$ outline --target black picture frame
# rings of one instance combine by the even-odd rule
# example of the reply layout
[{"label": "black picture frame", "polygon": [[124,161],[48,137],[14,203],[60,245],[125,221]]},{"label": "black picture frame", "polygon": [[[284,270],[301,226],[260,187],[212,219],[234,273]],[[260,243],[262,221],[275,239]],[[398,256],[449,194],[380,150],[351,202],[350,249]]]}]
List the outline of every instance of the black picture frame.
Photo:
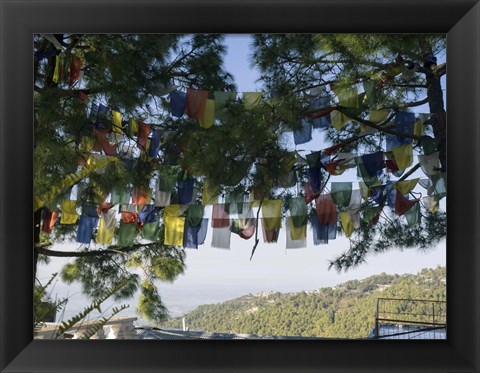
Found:
[{"label": "black picture frame", "polygon": [[[1,75],[0,140],[1,191],[0,210],[0,265],[1,287],[0,330],[0,368],[2,372],[105,372],[110,371],[141,372],[147,371],[264,372],[342,371],[397,372],[480,372],[479,244],[480,218],[479,190],[480,130],[480,4],[476,1],[403,1],[319,0],[251,1],[186,0],[166,1],[26,1],[0,0],[1,19],[0,62]],[[133,32],[142,33],[184,33],[208,32],[227,33],[302,32],[447,33],[447,100],[449,172],[448,186],[447,283],[448,340],[444,341],[281,341],[32,341],[33,228],[32,127],[33,106],[33,34],[42,32],[103,33]]]}]

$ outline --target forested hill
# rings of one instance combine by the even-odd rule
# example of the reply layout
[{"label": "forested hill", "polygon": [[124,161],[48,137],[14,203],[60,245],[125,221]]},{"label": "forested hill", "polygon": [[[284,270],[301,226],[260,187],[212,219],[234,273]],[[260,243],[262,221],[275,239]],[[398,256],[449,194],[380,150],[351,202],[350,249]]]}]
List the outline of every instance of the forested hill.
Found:
[{"label": "forested hill", "polygon": [[[226,332],[268,335],[330,337],[334,338],[365,338],[374,327],[376,299],[380,297],[439,300],[446,300],[446,267],[438,267],[434,269],[424,269],[415,275],[388,275],[384,273],[361,280],[352,280],[334,287],[322,288],[317,290],[292,293],[267,292],[254,295],[250,294],[218,304],[200,306],[185,315],[187,327],[191,330],[201,330],[213,332]],[[182,328],[182,316],[161,324],[160,327]]]}]

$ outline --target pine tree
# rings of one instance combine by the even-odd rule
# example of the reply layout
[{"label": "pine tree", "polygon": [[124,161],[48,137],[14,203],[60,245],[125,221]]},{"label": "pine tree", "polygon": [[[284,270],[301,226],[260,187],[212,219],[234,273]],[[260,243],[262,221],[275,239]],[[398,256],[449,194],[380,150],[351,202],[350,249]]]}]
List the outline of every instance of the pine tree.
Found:
[{"label": "pine tree", "polygon": [[[34,35],[35,64],[34,69],[35,88],[34,148],[35,233],[34,254],[35,262],[57,256],[75,258],[60,273],[65,282],[81,282],[84,293],[94,298],[102,297],[108,289],[126,281],[127,285],[115,294],[115,299],[124,299],[132,296],[138,288],[141,292],[137,311],[148,319],[161,320],[167,316],[167,311],[154,284],[157,280],[171,282],[185,270],[185,252],[178,247],[165,245],[161,230],[147,242],[140,239],[141,223],[133,222],[130,226],[137,237],[134,243],[95,245],[99,231],[94,231],[92,244],[81,244],[79,250],[68,252],[48,249],[52,244],[76,239],[80,227],[76,221],[65,224],[56,223],[54,231],[49,235],[49,222],[53,214],[68,215],[61,208],[62,201],[72,199],[72,189],[77,190],[77,199],[73,200],[74,216],[78,211],[95,216],[100,211],[104,213],[118,207],[105,201],[106,196],[118,185],[147,188],[152,179],[162,173],[173,175],[173,183],[179,169],[176,163],[169,163],[166,159],[175,155],[176,148],[167,141],[171,148],[160,150],[160,156],[148,156],[148,144],[139,142],[137,127],[147,123],[153,128],[158,128],[177,139],[183,135],[192,124],[188,119],[174,121],[169,111],[167,94],[177,87],[212,91],[230,91],[235,89],[232,78],[222,67],[225,48],[222,35],[143,35],[121,34],[84,35],[68,34]],[[106,156],[115,144],[117,148],[127,150],[112,156]]]},{"label": "pine tree", "polygon": [[[446,214],[438,210],[438,201],[446,195],[446,117],[441,80],[446,73],[446,63],[437,64],[437,59],[445,54],[446,40],[444,35],[431,35],[323,34],[259,34],[254,37],[253,63],[259,67],[266,89],[276,100],[290,103],[290,112],[296,112],[296,117],[317,118],[328,115],[337,126],[329,126],[325,131],[325,142],[331,145],[329,149],[331,156],[324,159],[330,163],[339,152],[366,153],[385,152],[387,171],[379,178],[363,178],[368,187],[360,211],[362,218],[350,237],[350,248],[338,257],[331,261],[331,265],[338,270],[344,270],[364,262],[368,254],[386,251],[394,247],[426,249],[435,245],[446,235]],[[385,149],[384,140],[403,143],[413,142],[415,154],[435,157],[438,153],[438,162],[427,173],[428,199],[429,203],[425,204],[421,198],[425,196],[409,191],[410,197],[421,200],[407,213],[410,224],[406,221],[402,210],[392,214],[385,206],[395,207],[395,200],[389,203],[388,195],[397,182],[406,180],[421,166],[418,162],[399,169],[391,149]],[[429,116],[418,118],[413,131],[406,131],[395,125],[402,114],[428,103]],[[333,180],[339,169],[327,169],[323,162],[322,181]],[[312,105],[312,100],[319,97],[331,97],[330,102],[322,107]],[[375,114],[380,114],[379,121],[372,119]],[[286,122],[292,128],[296,128],[294,122]]]}]

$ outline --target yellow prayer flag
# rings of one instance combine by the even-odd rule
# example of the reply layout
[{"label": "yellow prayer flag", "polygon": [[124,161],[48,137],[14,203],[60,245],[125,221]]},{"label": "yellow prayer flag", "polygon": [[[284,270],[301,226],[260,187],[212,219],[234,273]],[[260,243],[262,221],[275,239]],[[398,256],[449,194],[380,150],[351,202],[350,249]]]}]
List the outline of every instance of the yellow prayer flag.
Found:
[{"label": "yellow prayer flag", "polygon": [[[420,120],[416,120],[414,124],[414,135],[417,136],[422,136],[424,133],[424,129],[423,122]],[[413,140],[416,141],[418,140]]]},{"label": "yellow prayer flag", "polygon": [[205,107],[203,116],[199,119],[200,127],[205,128],[209,128],[214,124],[215,114],[215,100],[207,99],[207,101]]},{"label": "yellow prayer flag", "polygon": [[133,133],[137,133],[138,131],[138,123],[132,118],[130,118],[130,131]]},{"label": "yellow prayer flag", "polygon": [[417,184],[419,180],[419,178],[416,178],[416,179],[401,181],[400,181],[395,184],[395,188],[402,194],[405,195],[407,194],[414,189]]},{"label": "yellow prayer flag", "polygon": [[96,239],[96,243],[101,244],[108,245],[112,244],[113,239],[115,230],[115,224],[112,225],[114,226],[107,226],[107,225],[104,218],[102,217],[99,222],[99,225]]},{"label": "yellow prayer flag", "polygon": [[264,200],[262,203],[262,213],[263,223],[266,229],[270,230],[279,228],[281,225],[281,200]]},{"label": "yellow prayer flag", "polygon": [[399,170],[403,170],[405,169],[412,164],[413,160],[413,149],[412,144],[408,144],[395,148],[391,149],[394,156],[397,166]]},{"label": "yellow prayer flag", "polygon": [[357,183],[359,184],[359,188],[362,198],[366,201],[368,201],[369,196],[370,192],[370,188],[364,183],[366,182],[360,181]]},{"label": "yellow prayer flag", "polygon": [[260,102],[262,96],[262,92],[243,92],[243,102],[245,109],[249,110],[252,109],[257,106]]},{"label": "yellow prayer flag", "polygon": [[164,245],[179,246],[183,246],[183,241],[185,221],[185,217],[180,217],[164,216],[164,222],[165,228]]},{"label": "yellow prayer flag", "polygon": [[206,182],[203,187],[202,194],[202,205],[210,205],[217,204],[218,202],[218,194],[219,196],[218,188],[214,187],[210,187]]},{"label": "yellow prayer flag", "polygon": [[290,232],[290,238],[293,240],[302,240],[306,239],[306,230],[307,226],[306,224],[301,226],[297,227],[293,224],[293,220],[291,216],[287,218],[289,226]]},{"label": "yellow prayer flag", "polygon": [[369,121],[375,124],[378,124],[386,120],[388,116],[389,112],[386,110],[371,110],[369,114]]},{"label": "yellow prayer flag", "polygon": [[113,129],[112,127],[113,132],[120,133],[122,133],[122,115],[121,113],[116,111],[112,111],[112,117]]},{"label": "yellow prayer flag", "polygon": [[339,213],[342,226],[345,233],[346,237],[350,237],[354,229],[351,219],[350,212],[348,211],[340,211]]},{"label": "yellow prayer flag", "polygon": [[341,87],[334,89],[334,91],[338,98],[338,105],[349,108],[360,108],[358,94],[358,90],[356,86],[351,86],[349,87]]},{"label": "yellow prayer flag", "polygon": [[72,224],[76,224],[77,221],[79,216],[76,210],[76,201],[74,200],[63,200],[61,203],[61,217],[60,224],[66,224],[64,225]]},{"label": "yellow prayer flag", "polygon": [[331,113],[331,122],[332,126],[338,130],[341,130],[349,120],[351,120],[348,116],[344,114],[337,110],[333,110]]},{"label": "yellow prayer flag", "polygon": [[164,211],[164,217],[178,217],[181,213],[181,205],[175,204],[176,205],[171,205],[165,206]]},{"label": "yellow prayer flag", "polygon": [[57,55],[55,61],[55,67],[53,76],[52,80],[54,83],[58,83],[60,80],[60,57],[61,56]]}]

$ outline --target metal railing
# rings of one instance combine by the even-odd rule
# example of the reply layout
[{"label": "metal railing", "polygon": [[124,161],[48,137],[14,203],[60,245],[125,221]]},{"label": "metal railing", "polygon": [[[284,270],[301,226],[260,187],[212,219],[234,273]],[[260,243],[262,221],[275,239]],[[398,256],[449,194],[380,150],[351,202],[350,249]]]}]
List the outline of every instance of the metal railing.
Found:
[{"label": "metal railing", "polygon": [[380,327],[388,325],[411,326],[416,326],[417,331],[422,325],[426,330],[429,329],[433,330],[446,329],[446,302],[437,300],[413,299],[391,298],[377,298],[374,335],[376,339],[380,337]]}]

